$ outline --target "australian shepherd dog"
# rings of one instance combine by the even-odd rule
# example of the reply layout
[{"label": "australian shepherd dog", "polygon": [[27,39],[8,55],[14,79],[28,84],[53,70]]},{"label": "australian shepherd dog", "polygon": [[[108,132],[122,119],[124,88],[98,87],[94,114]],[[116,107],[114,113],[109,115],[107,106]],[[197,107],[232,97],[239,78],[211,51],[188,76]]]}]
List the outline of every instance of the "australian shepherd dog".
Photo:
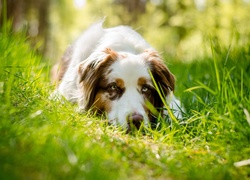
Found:
[{"label": "australian shepherd dog", "polygon": [[[130,129],[132,124],[138,128],[143,124],[147,126],[151,123],[156,121],[158,116],[148,107],[153,107],[163,116],[168,115],[162,97],[164,98],[176,118],[182,118],[182,113],[180,101],[175,98],[173,94],[175,87],[175,78],[166,65],[157,51],[147,43],[141,35],[129,27],[125,26],[120,26],[104,29],[101,22],[93,25],[82,34],[73,44],[69,46],[61,60],[52,69],[53,76],[52,77],[54,81],[58,82],[57,90],[53,94],[53,96],[61,96],[74,103],[78,103],[80,109],[86,111],[90,110],[94,112],[107,114],[107,117],[110,124],[123,126],[126,129]],[[161,92],[157,91],[156,85]]]}]

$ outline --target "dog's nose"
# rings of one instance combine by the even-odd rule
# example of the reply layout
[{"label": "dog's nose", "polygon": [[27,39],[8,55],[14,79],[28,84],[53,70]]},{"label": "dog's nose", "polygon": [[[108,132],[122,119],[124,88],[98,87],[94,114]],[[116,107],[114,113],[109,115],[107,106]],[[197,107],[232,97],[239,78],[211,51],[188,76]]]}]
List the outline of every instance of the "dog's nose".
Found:
[{"label": "dog's nose", "polygon": [[133,125],[138,129],[139,129],[143,120],[143,116],[140,114],[136,112],[135,112],[131,114],[130,114],[127,119],[128,119],[128,124],[130,129],[131,127],[131,125]]}]

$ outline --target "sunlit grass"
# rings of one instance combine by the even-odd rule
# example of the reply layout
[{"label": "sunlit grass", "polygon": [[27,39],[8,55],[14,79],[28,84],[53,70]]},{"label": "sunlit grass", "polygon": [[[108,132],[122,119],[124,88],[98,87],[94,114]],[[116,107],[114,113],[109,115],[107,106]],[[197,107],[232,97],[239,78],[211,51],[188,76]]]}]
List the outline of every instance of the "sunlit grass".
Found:
[{"label": "sunlit grass", "polygon": [[53,89],[49,83],[49,75],[46,61],[32,51],[23,34],[12,34],[7,27],[6,33],[0,33],[0,80],[1,84],[0,91],[0,179],[248,179],[250,175],[249,165],[236,167],[235,162],[250,159],[250,126],[249,122],[250,102],[250,55],[249,47],[242,49],[226,49],[218,53],[214,51],[213,57],[189,63],[182,63],[172,60],[168,68],[176,75],[177,81],[176,95],[182,100],[186,110],[184,121],[176,121],[174,127],[161,119],[161,124],[154,129],[146,129],[129,134],[120,128],[108,125],[106,120],[87,114],[80,114],[75,111],[76,106],[66,102],[53,102],[48,98]]}]

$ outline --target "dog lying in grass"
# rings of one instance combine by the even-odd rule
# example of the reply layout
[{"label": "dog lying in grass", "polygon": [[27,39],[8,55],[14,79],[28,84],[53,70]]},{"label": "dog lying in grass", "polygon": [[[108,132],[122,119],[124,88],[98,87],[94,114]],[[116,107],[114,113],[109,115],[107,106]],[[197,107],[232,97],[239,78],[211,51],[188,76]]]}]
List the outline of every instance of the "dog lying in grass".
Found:
[{"label": "dog lying in grass", "polygon": [[156,50],[152,47],[136,32],[129,27],[121,26],[104,29],[101,22],[93,25],[82,34],[66,51],[61,61],[56,64],[52,70],[54,81],[60,82],[53,96],[63,96],[70,102],[79,104],[79,108],[85,111],[89,110],[99,113],[106,113],[110,124],[116,125],[120,125],[125,128],[130,129],[132,125],[139,128],[141,124],[147,126],[151,123],[156,122],[160,112],[164,116],[170,113],[165,109],[170,106],[176,118],[182,118],[182,113],[180,107],[180,101],[175,98],[173,94],[175,86],[175,77],[169,70]]}]

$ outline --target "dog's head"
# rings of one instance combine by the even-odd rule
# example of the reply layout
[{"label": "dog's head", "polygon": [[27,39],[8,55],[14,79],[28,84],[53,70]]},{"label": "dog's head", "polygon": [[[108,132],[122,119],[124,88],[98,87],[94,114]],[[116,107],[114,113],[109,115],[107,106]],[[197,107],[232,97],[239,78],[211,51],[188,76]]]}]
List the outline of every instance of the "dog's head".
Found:
[{"label": "dog's head", "polygon": [[147,105],[148,103],[152,104],[155,108],[162,108],[163,104],[161,99],[155,88],[151,77],[153,77],[161,89],[163,94],[167,96],[170,92],[174,90],[175,78],[164,64],[158,54],[152,50],[146,50],[143,53],[136,55],[128,53],[119,53],[115,52],[110,49],[107,49],[98,54],[93,54],[86,60],[79,65],[79,82],[83,93],[82,102],[86,111],[90,109],[102,113],[107,113],[110,124],[119,124],[125,127],[130,127],[131,122],[137,127],[139,127],[141,123],[147,124],[155,120],[154,116],[150,111]]}]

